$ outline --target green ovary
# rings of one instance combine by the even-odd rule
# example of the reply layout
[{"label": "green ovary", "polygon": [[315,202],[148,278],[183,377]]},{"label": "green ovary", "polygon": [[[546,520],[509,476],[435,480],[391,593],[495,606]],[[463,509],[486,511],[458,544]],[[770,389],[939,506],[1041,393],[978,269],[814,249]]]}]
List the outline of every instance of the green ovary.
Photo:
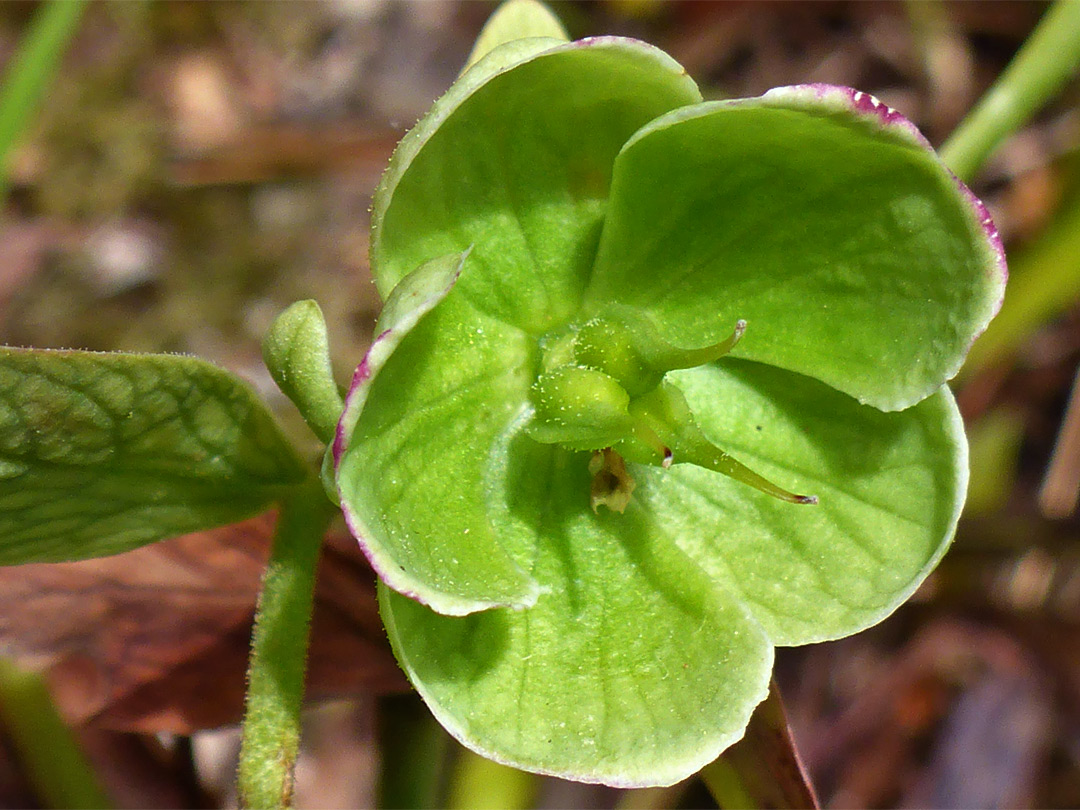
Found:
[{"label": "green ovary", "polygon": [[645,320],[625,317],[594,319],[549,342],[540,373],[530,392],[535,415],[526,429],[531,438],[541,443],[558,444],[574,451],[594,451],[590,469],[594,475],[591,498],[594,511],[600,504],[621,512],[629,502],[634,484],[622,460],[667,468],[674,463],[690,463],[724,474],[770,495],[792,503],[816,504],[816,497],[796,495],[773,484],[710,443],[699,428],[680,390],[663,379],[669,370],[695,367],[721,358],[735,346],[745,330],[745,321],[738,321],[730,338],[703,349],[684,350],[664,343]]}]

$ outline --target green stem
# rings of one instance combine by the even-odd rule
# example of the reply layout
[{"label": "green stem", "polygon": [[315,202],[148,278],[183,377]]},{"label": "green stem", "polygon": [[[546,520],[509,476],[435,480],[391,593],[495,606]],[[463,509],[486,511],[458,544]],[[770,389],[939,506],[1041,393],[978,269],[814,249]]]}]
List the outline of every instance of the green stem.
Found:
[{"label": "green stem", "polygon": [[524,810],[532,807],[539,791],[540,777],[487,759],[467,749],[461,748],[452,775],[447,806],[449,810]]},{"label": "green stem", "polygon": [[710,793],[721,810],[732,808],[742,808],[746,810],[762,807],[751,795],[746,786],[739,770],[725,758],[721,757],[703,768],[700,774]]},{"label": "green stem", "polygon": [[11,149],[29,121],[59,63],[68,42],[74,32],[85,7],[83,0],[57,0],[41,4],[28,31],[11,60],[0,88],[0,202],[5,198],[9,179]]},{"label": "green stem", "polygon": [[615,810],[665,810],[680,806],[690,781],[684,781],[668,787],[659,787],[627,790],[622,793],[615,805]]},{"label": "green stem", "polygon": [[293,773],[299,746],[300,720],[316,565],[322,538],[332,513],[317,479],[311,479],[283,502],[257,609],[248,677],[248,689],[238,776],[241,805],[250,808],[288,807],[292,799]]},{"label": "green stem", "polygon": [[421,700],[415,694],[383,697],[380,703],[380,739],[381,767],[378,806],[386,810],[435,810],[445,805],[445,791],[449,758],[452,751],[452,740]]},{"label": "green stem", "polygon": [[46,807],[93,808],[111,807],[112,803],[101,787],[77,740],[56,709],[43,678],[35,673],[21,669],[8,661],[0,659],[0,714],[14,744],[21,766],[37,797]]},{"label": "green stem", "polygon": [[940,153],[943,160],[961,180],[970,180],[1000,143],[1017,130],[1049,99],[1057,93],[1080,65],[1080,0],[1058,0],[1049,9],[1007,68],[941,148]]}]

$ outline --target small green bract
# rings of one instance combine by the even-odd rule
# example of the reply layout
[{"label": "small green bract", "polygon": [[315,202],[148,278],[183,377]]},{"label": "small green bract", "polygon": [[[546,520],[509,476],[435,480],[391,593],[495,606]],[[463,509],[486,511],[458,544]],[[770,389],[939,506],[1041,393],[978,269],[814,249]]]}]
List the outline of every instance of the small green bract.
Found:
[{"label": "small green bract", "polygon": [[440,722],[468,747],[518,768],[623,786],[669,784],[692,774],[741,736],[753,707],[765,696],[775,647],[843,637],[880,621],[909,596],[942,556],[954,532],[966,489],[968,449],[948,381],[1000,304],[1006,272],[1000,242],[984,208],[945,168],[909,121],[869,96],[847,88],[813,85],[781,88],[752,99],[705,103],[686,72],[663,52],[636,40],[605,37],[572,42],[536,37],[489,45],[398,148],[375,198],[371,267],[386,304],[371,350],[357,371],[333,447],[338,490],[348,522],[380,576],[382,612],[399,661]]}]

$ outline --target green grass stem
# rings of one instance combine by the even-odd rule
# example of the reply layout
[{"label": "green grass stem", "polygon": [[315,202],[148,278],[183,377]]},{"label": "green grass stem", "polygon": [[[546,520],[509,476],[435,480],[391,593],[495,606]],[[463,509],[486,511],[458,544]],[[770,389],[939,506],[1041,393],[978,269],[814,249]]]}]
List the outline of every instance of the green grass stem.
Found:
[{"label": "green grass stem", "polygon": [[104,808],[113,806],[86,758],[73,732],[60,717],[42,676],[19,667],[7,660],[0,659],[0,715],[14,745],[21,769],[43,806],[55,808]]},{"label": "green grass stem", "polygon": [[9,181],[12,148],[29,124],[57,68],[85,8],[85,0],[54,0],[40,4],[27,32],[6,68],[0,88],[0,203],[5,198]]},{"label": "green grass stem", "polygon": [[941,157],[954,173],[967,182],[975,175],[998,146],[1021,127],[1050,99],[1058,93],[1080,66],[1080,0],[1057,0],[1048,10],[1007,68],[943,145],[940,151]]},{"label": "green grass stem", "polygon": [[415,694],[383,697],[380,702],[380,741],[381,767],[378,806],[384,810],[436,810],[446,805],[446,791],[450,761],[456,744]]}]

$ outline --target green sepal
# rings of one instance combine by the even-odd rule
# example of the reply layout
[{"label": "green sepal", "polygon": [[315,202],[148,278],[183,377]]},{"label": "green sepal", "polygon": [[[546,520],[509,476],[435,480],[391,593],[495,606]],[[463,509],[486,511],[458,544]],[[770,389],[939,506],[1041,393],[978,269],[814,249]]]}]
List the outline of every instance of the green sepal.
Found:
[{"label": "green sepal", "polygon": [[0,564],[73,560],[114,554],[165,538],[243,519],[265,510],[305,478],[306,469],[250,387],[235,376],[206,362],[184,356],[115,354],[0,348]]},{"label": "green sepal", "polygon": [[816,506],[796,506],[755,491],[735,480],[692,465],[676,464],[669,470],[630,465],[637,482],[634,499],[710,576],[741,594],[776,645],[797,645],[844,637],[880,622],[913,593],[949,548],[964,501],[968,477],[967,443],[954,399],[946,386],[905,412],[884,412],[861,404],[814,379],[758,363],[733,359],[668,375],[683,394],[706,438],[770,480],[819,497]]},{"label": "green sepal", "polygon": [[753,707],[764,697],[772,664],[772,648],[758,623],[736,596],[716,586],[672,540],[669,534],[631,501],[624,514],[590,507],[588,455],[540,445],[520,435],[504,445],[506,464],[492,467],[492,487],[511,491],[514,497],[492,509],[492,518],[503,534],[517,536],[535,547],[531,574],[548,588],[530,610],[489,610],[462,618],[442,616],[383,587],[380,592],[381,613],[400,663],[439,721],[464,745],[504,764],[575,780],[624,787],[670,784],[694,773],[740,737]]}]

